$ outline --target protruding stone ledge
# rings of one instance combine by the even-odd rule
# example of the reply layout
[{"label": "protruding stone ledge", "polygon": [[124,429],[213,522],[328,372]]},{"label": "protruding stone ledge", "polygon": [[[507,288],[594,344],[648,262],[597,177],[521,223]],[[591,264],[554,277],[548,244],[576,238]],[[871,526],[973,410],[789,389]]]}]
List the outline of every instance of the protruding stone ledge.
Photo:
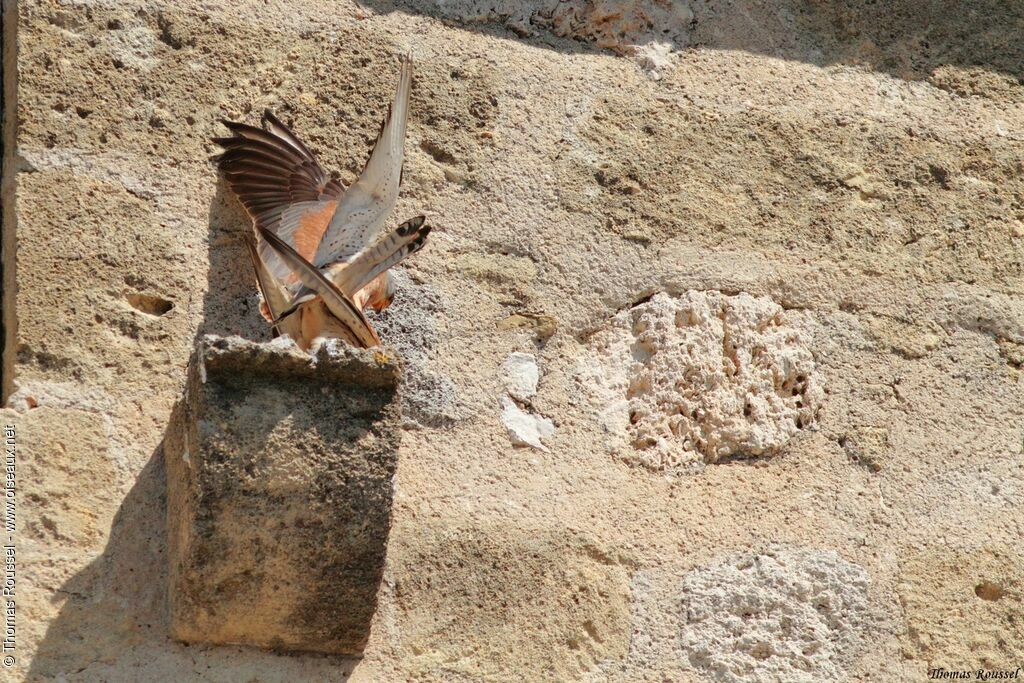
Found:
[{"label": "protruding stone ledge", "polygon": [[348,654],[360,654],[368,637],[384,563],[400,434],[398,392],[401,365],[385,351],[361,351],[338,345],[311,357],[284,340],[261,345],[243,339],[204,336],[191,360],[185,398],[165,441],[168,487],[171,629],[173,637],[185,641]]}]

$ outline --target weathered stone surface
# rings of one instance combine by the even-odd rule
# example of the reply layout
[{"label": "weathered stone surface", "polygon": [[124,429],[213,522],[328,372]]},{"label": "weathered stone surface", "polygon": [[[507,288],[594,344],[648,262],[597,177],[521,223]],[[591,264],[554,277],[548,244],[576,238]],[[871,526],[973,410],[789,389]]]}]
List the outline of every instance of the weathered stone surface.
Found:
[{"label": "weathered stone surface", "polygon": [[[580,680],[619,666],[627,654],[630,630],[629,561],[593,538],[569,528],[525,525],[514,519],[502,524],[502,530],[476,525],[423,525],[418,535],[396,543],[390,551],[397,575],[401,577],[388,591],[400,600],[410,626],[395,633],[397,653],[413,678],[427,680],[507,680],[505,653],[514,653],[519,662],[517,669],[522,679],[544,681]],[[456,602],[449,598],[453,591],[461,596]],[[510,582],[518,587],[514,592],[506,589]]]},{"label": "weathered stone surface", "polygon": [[183,407],[165,442],[168,485],[171,633],[180,640],[350,654],[363,651],[377,600],[391,518],[392,485],[399,449],[398,363],[383,351],[357,351],[346,346],[322,347],[313,358],[285,338],[261,345],[236,338],[205,336],[192,359]]},{"label": "weathered stone surface", "polygon": [[868,611],[868,576],[864,569],[842,559],[833,552],[804,549],[772,548],[762,553],[733,556],[693,570],[683,578],[680,592],[684,622],[680,634],[680,656],[687,666],[716,681],[735,683],[747,681],[788,681],[810,683],[823,680],[844,680],[847,668],[860,652],[870,622]]},{"label": "weathered stone surface", "polygon": [[436,356],[436,349],[441,342],[439,331],[444,317],[452,313],[446,305],[446,297],[433,285],[412,281],[408,274],[397,269],[393,274],[397,300],[409,302],[416,305],[392,306],[379,314],[369,313],[371,320],[381,335],[401,356],[405,364],[403,376],[403,414],[411,424],[432,427],[449,427],[465,417],[466,410],[460,400],[458,388],[448,375],[433,369],[432,359]]},{"label": "weathered stone surface", "polygon": [[[916,0],[671,0],[336,0],[20,0],[5,2],[3,227],[6,419],[23,434],[18,525],[20,643],[14,681],[337,681],[474,680],[706,681],[680,654],[682,576],[771,543],[833,552],[871,577],[866,600],[878,622],[842,669],[847,681],[925,681],[929,662],[1013,664],[1021,655],[1007,628],[1018,604],[1011,575],[1023,525],[1024,322],[1024,107],[1021,3],[996,0],[939,3]],[[270,106],[347,185],[361,169],[393,89],[397,55],[411,51],[417,61],[402,197],[389,225],[424,212],[435,226],[429,245],[402,269],[395,303],[373,322],[407,364],[389,564],[363,659],[186,644],[169,638],[165,439],[197,338],[207,333],[267,340],[242,239],[250,221],[218,182],[210,160],[223,118],[253,122]],[[771,299],[806,337],[824,393],[815,427],[783,443],[774,457],[728,458],[694,471],[631,466],[653,450],[607,449],[618,399],[595,403],[581,366],[599,370],[592,342],[616,326],[615,317],[658,291],[676,298],[691,290]],[[558,423],[545,451],[514,447],[500,418],[504,360],[514,351],[534,354],[545,375],[523,409]],[[570,565],[615,599],[583,601],[604,644],[589,643],[565,586]],[[984,581],[1004,587],[1002,598],[988,601],[974,592]],[[688,16],[689,23],[647,26],[643,17]]]},{"label": "weathered stone surface", "polygon": [[731,455],[759,456],[777,453],[798,432],[813,426],[824,399],[807,334],[789,324],[782,308],[773,301],[744,294],[729,297],[718,292],[689,291],[676,298],[663,293],[617,314],[609,327],[595,335],[592,344],[595,357],[580,364],[581,382],[590,390],[615,447],[629,459],[656,470],[675,470],[699,462],[714,462]]},{"label": "weathered stone surface", "polygon": [[926,548],[905,558],[898,588],[901,605],[906,612],[907,628],[906,656],[951,670],[1015,669],[1024,658],[1024,622],[1020,616],[1024,611],[1024,557],[1019,548],[998,543],[987,543],[976,546],[958,544]]}]

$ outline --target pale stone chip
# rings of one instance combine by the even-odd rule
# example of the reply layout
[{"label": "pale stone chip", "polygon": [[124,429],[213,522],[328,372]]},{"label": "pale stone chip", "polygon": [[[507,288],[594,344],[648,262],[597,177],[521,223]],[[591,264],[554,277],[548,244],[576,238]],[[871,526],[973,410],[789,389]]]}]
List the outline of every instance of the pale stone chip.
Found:
[{"label": "pale stone chip", "polygon": [[517,446],[529,446],[538,450],[547,451],[548,449],[540,440],[554,434],[554,424],[550,419],[528,413],[520,408],[514,401],[505,395],[501,398],[502,412],[501,419],[507,430],[512,443]]},{"label": "pale stone chip", "polygon": [[537,394],[537,387],[539,380],[539,370],[536,357],[532,354],[516,352],[509,355],[503,366],[505,386],[510,395],[514,398],[525,401]]}]

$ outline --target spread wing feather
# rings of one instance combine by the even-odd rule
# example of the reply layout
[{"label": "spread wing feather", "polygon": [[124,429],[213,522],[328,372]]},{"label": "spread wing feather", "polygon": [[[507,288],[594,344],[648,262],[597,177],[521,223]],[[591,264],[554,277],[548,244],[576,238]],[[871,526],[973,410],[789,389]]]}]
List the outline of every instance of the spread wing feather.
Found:
[{"label": "spread wing feather", "polygon": [[[235,122],[223,121],[234,135],[213,140],[226,150],[218,159],[218,166],[229,187],[239,198],[257,227],[262,226],[280,237],[308,260],[313,258],[338,204],[343,191],[340,185],[325,173],[310,150],[268,110],[262,119],[267,130]],[[296,277],[277,252],[261,239],[257,247],[269,274],[282,283],[293,286],[298,282]]]},{"label": "spread wing feather", "polygon": [[[258,283],[276,327],[295,338],[301,337],[300,322],[284,320],[299,302],[306,302],[319,295],[323,300],[327,332],[365,348],[381,343],[376,333],[351,298],[388,269],[421,248],[430,230],[421,217],[408,221],[384,238],[374,241],[396,202],[401,181],[412,78],[411,57],[404,57],[396,92],[370,155],[358,180],[346,191],[322,169],[310,149],[268,110],[263,117],[263,128],[225,121],[233,136],[213,138],[225,151],[218,160],[219,170],[254,221],[256,240],[247,240]],[[348,264],[333,274],[340,283],[333,282],[319,269],[341,262]]]},{"label": "spread wing feather", "polygon": [[343,292],[349,292],[353,295],[367,285],[381,273],[388,270],[423,247],[431,229],[425,222],[425,217],[419,216],[404,223],[391,233],[360,253],[342,269],[340,273],[333,279]]},{"label": "spread wing feather", "polygon": [[313,262],[319,267],[339,261],[347,261],[373,241],[396,203],[401,179],[412,79],[412,61],[409,55],[402,59],[398,87],[370,156],[358,180],[346,190],[320,244]]}]

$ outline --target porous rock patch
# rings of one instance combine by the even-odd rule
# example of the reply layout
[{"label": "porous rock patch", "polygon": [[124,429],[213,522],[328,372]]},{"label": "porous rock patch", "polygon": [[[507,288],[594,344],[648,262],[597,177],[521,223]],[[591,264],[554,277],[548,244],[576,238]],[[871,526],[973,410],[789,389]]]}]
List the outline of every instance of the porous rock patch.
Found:
[{"label": "porous rock patch", "polygon": [[823,390],[816,376],[809,335],[794,325],[781,307],[770,299],[742,293],[730,296],[717,291],[687,291],[677,298],[663,292],[614,316],[610,325],[593,336],[590,345],[599,363],[590,360],[580,365],[579,378],[588,393],[615,450],[627,461],[660,471],[714,462],[733,455],[758,456],[776,454],[794,435],[813,426],[823,400]]},{"label": "porous rock patch", "polygon": [[447,312],[445,299],[437,288],[416,282],[401,267],[391,271],[396,293],[395,298],[401,305],[391,306],[381,313],[370,312],[369,317],[381,336],[405,361],[402,408],[407,424],[438,428],[449,428],[467,416],[467,410],[456,385],[450,377],[434,368],[437,346],[443,334],[438,328],[438,321],[443,319]]},{"label": "porous rock patch", "polygon": [[690,43],[690,34],[695,23],[695,11],[688,0],[432,0],[433,9],[445,18],[464,24],[501,24],[521,37],[530,37],[542,32],[587,43],[633,58],[644,70],[657,76],[660,69],[671,66],[672,56]]},{"label": "porous rock patch", "polygon": [[759,681],[791,681],[795,683],[846,679],[846,669],[860,651],[869,622],[867,589],[869,580],[866,570],[827,550],[773,547],[760,554],[741,553],[689,571],[682,580],[682,627],[680,635],[680,653],[684,666],[698,671],[711,680],[732,683]]}]

